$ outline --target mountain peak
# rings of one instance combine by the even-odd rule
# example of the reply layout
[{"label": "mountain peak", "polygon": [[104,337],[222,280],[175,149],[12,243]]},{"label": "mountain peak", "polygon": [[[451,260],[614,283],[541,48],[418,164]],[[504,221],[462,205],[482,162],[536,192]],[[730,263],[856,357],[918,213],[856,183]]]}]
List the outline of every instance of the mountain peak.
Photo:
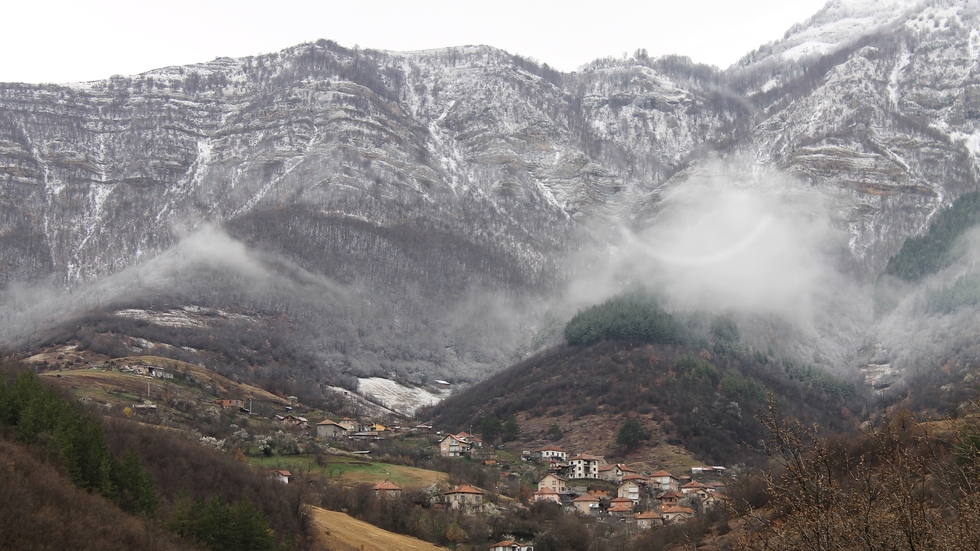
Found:
[{"label": "mountain peak", "polygon": [[[946,17],[953,16],[969,6],[969,2],[965,1],[941,6],[930,0],[831,0],[817,13],[802,23],[795,25],[786,32],[783,39],[761,49],[757,53],[763,52],[781,60],[795,61],[806,57],[825,55],[848,45],[862,37],[916,18],[922,14],[926,17],[934,11],[952,12]],[[759,61],[759,56],[750,54],[742,63]]]}]

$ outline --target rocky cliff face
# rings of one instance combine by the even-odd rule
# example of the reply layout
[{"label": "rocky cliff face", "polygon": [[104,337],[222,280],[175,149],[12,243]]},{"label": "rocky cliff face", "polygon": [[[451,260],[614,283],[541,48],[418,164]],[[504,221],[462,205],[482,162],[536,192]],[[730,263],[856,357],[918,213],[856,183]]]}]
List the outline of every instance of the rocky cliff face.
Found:
[{"label": "rocky cliff face", "polygon": [[[49,281],[68,290],[101,289],[76,305],[112,308],[155,293],[173,303],[237,306],[288,317],[301,329],[304,354],[334,370],[477,375],[502,366],[519,349],[544,308],[584,266],[570,261],[572,252],[606,244],[611,224],[641,232],[706,163],[736,156],[797,177],[799,189],[815,188],[832,200],[831,222],[847,244],[845,268],[856,279],[872,280],[906,237],[923,231],[938,210],[978,184],[980,14],[971,2],[831,2],[820,14],[723,72],[678,58],[602,60],[567,75],[486,46],[407,53],[349,50],[324,40],[264,56],[155,70],[141,75],[65,86],[0,84],[0,257],[7,339],[44,325],[18,297],[27,282]],[[181,244],[200,231],[219,233],[220,251]],[[235,261],[220,261],[242,246]]]}]

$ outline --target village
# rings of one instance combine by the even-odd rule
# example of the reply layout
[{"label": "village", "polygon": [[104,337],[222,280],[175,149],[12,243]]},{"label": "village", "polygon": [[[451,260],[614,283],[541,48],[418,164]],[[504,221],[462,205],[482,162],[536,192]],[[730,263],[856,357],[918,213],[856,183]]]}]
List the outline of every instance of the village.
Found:
[{"label": "village", "polygon": [[[534,502],[552,502],[563,507],[566,511],[584,515],[617,517],[626,522],[634,522],[642,529],[674,522],[684,522],[697,514],[720,504],[725,498],[725,466],[692,467],[690,475],[676,476],[664,470],[645,475],[622,463],[610,464],[603,457],[583,453],[570,456],[569,452],[557,446],[548,446],[534,451],[522,450],[521,461],[545,464],[547,472],[538,482],[533,497]],[[446,436],[440,440],[440,453],[446,457],[481,456],[482,442],[478,437],[463,432]],[[589,484],[598,481],[609,483],[615,488],[605,489]],[[470,502],[476,505],[477,498],[473,497]]]},{"label": "village", "polygon": [[[129,402],[122,413],[155,423],[168,423],[167,419],[195,417],[220,433],[200,438],[202,444],[233,455],[282,484],[308,483],[311,474],[331,483],[365,485],[379,507],[388,500],[447,514],[490,518],[553,507],[557,513],[635,534],[686,523],[717,508],[725,502],[729,470],[722,466],[662,466],[654,469],[607,459],[580,445],[570,450],[556,445],[524,448],[541,440],[484,438],[468,432],[444,433],[428,423],[410,422],[399,416],[371,411],[360,404],[344,404],[339,415],[304,405],[295,396],[273,395],[256,391],[226,392],[232,385],[207,378],[193,366],[150,365],[141,359],[88,366],[97,373],[117,372],[144,382],[131,385],[133,391],[145,392],[139,402]],[[372,469],[388,474],[402,467],[415,470],[408,478],[343,479],[341,473]],[[533,551],[535,545],[530,533],[488,546],[490,550]],[[199,405],[186,411],[179,409],[188,402],[184,387],[201,391]],[[415,449],[413,461],[404,464],[404,449]],[[80,376],[58,371],[55,378]],[[433,477],[422,483],[418,475]],[[117,393],[119,398],[133,394]]]},{"label": "village", "polygon": [[[655,472],[641,472],[627,464],[607,462],[604,457],[585,453],[573,454],[557,445],[519,452],[519,460],[509,463],[500,459],[503,446],[495,447],[488,445],[477,435],[462,432],[454,434],[437,434],[438,448],[441,457],[481,463],[498,469],[500,480],[492,491],[462,484],[441,491],[434,506],[472,513],[484,512],[489,493],[507,494],[507,479],[535,477],[534,491],[523,504],[519,499],[511,502],[516,508],[538,503],[552,503],[566,513],[590,517],[603,522],[626,523],[642,530],[683,523],[722,504],[726,498],[727,469],[723,466],[692,466],[689,474],[677,475],[662,469]],[[407,429],[383,426],[379,423],[360,424],[349,418],[339,421],[325,420],[316,424],[317,437],[321,439],[359,441],[389,438],[399,434],[431,434],[432,426],[423,424]],[[400,496],[403,489],[385,479],[372,488],[377,497],[393,499]],[[533,550],[532,543],[507,540],[491,546],[491,550]]]}]

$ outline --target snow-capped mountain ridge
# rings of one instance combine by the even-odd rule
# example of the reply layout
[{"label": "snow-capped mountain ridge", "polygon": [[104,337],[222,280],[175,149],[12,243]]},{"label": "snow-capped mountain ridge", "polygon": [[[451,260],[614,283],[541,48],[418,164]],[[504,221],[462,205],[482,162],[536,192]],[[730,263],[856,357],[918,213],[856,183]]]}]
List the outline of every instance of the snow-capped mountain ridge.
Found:
[{"label": "snow-capped mountain ridge", "polygon": [[[308,353],[326,365],[368,376],[376,371],[486,372],[509,360],[548,303],[591,266],[577,252],[619,246],[612,239],[637,239],[686,187],[726,159],[751,159],[744,186],[774,171],[792,176],[800,194],[829,197],[832,224],[845,246],[841,263],[857,281],[873,281],[907,236],[923,232],[938,211],[980,182],[980,30],[980,13],[971,1],[834,1],[813,17],[723,72],[676,57],[598,60],[574,74],[564,74],[492,47],[476,46],[406,53],[347,49],[323,40],[273,54],[155,70],[140,75],[62,86],[0,85],[0,255],[3,290],[50,280],[76,291],[167,258],[156,274],[141,274],[125,293],[106,290],[104,302],[136,294],[148,282],[186,290],[181,299],[215,308],[236,301],[289,316],[307,330]],[[210,253],[186,253],[188,236],[215,231],[226,255],[220,270],[243,270],[221,285],[200,276]],[[6,336],[21,334],[24,323],[6,326]]]}]

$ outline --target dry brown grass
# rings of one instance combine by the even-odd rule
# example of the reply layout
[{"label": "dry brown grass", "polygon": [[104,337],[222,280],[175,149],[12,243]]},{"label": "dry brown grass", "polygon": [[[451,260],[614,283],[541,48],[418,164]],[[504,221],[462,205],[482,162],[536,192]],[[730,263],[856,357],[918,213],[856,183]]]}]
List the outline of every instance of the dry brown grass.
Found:
[{"label": "dry brown grass", "polygon": [[318,507],[311,507],[312,518],[317,548],[334,551],[385,551],[402,550],[437,551],[447,549],[418,539],[385,531],[372,525],[352,518],[344,513],[326,510]]},{"label": "dry brown grass", "polygon": [[[39,375],[63,388],[71,390],[80,397],[88,397],[99,403],[107,403],[116,406],[125,406],[138,397],[146,398],[148,384],[151,400],[176,396],[188,399],[201,399],[199,389],[171,380],[167,380],[131,373],[90,369],[86,364],[84,367],[43,372]],[[155,356],[120,357],[111,361],[116,365],[144,365],[164,368],[176,373],[181,372],[206,385],[213,385],[221,396],[230,396],[241,399],[283,405],[288,404],[286,400],[264,390],[247,384],[237,383],[225,377],[193,364]]]}]

